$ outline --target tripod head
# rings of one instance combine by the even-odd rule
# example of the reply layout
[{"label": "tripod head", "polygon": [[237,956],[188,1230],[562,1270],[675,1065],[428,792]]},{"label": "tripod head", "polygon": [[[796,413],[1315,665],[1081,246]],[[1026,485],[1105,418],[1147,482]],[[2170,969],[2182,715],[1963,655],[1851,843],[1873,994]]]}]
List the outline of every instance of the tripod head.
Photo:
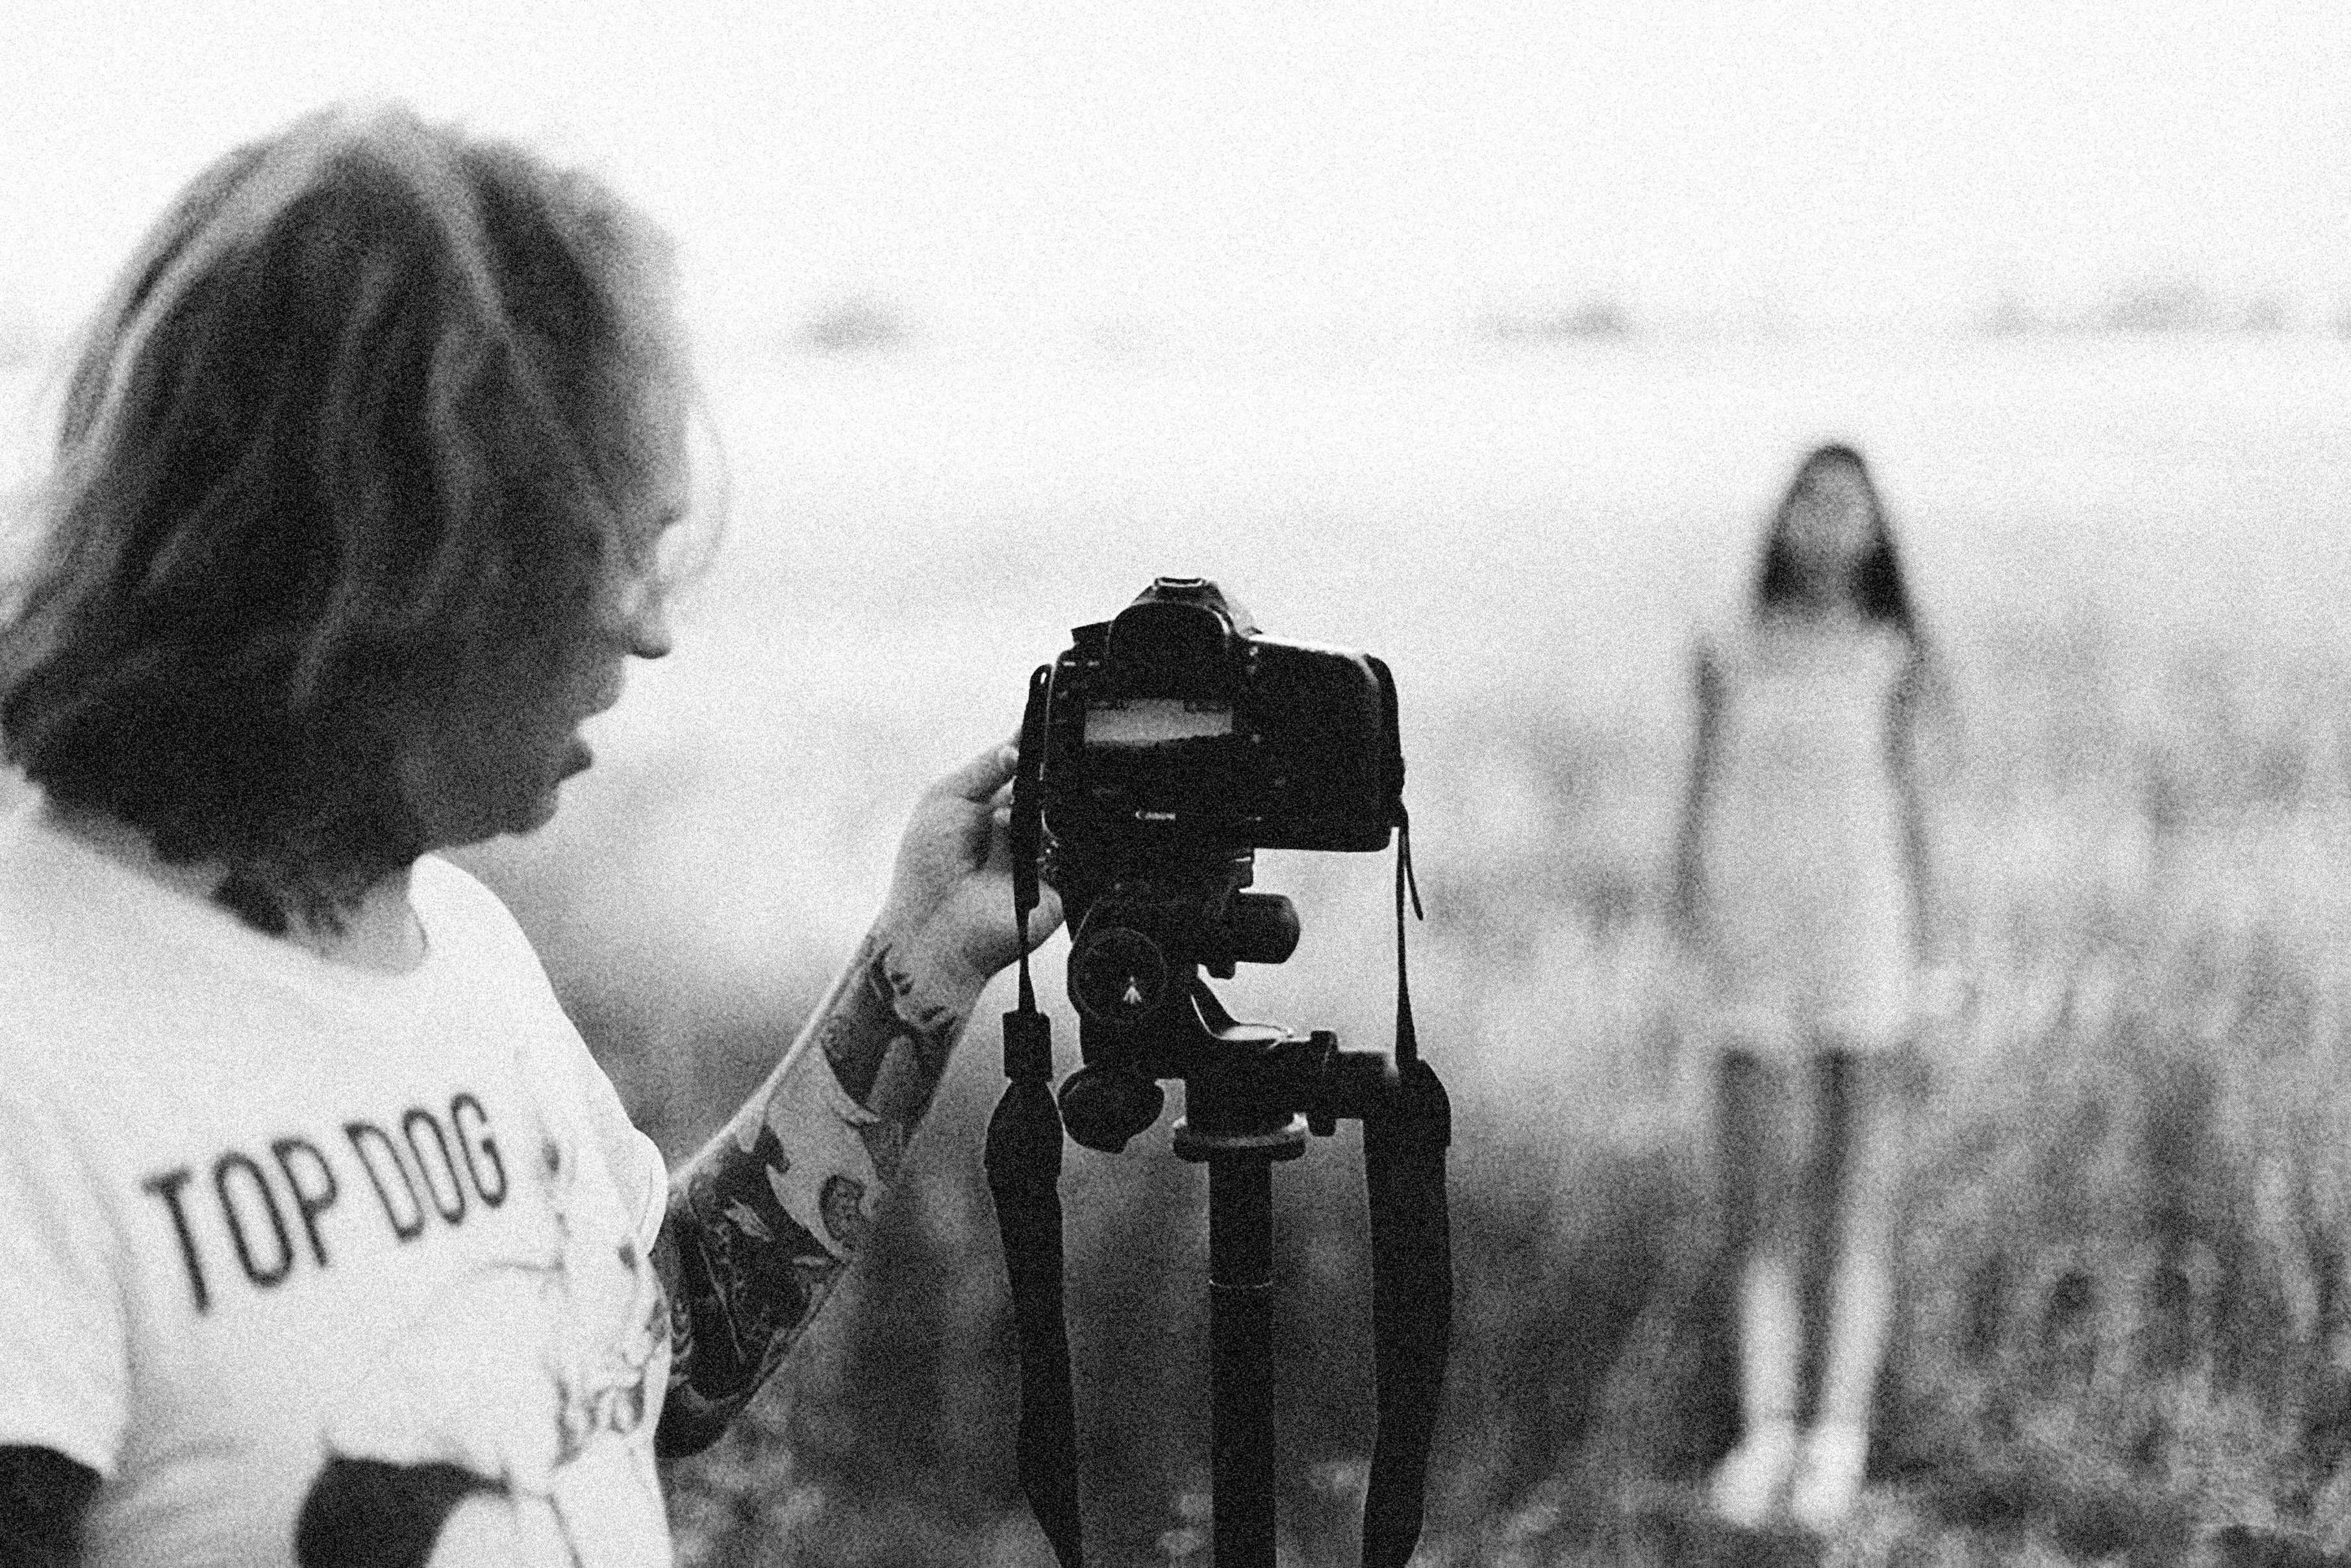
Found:
[{"label": "tripod head", "polygon": [[1053,879],[1080,901],[1066,973],[1068,994],[1079,1016],[1083,1066],[1065,1081],[1059,1098],[1069,1134],[1084,1147],[1113,1154],[1157,1120],[1165,1100],[1158,1081],[1220,1073],[1267,1043],[1259,1036],[1280,1032],[1235,1023],[1207,990],[1200,971],[1228,979],[1238,962],[1280,964],[1296,949],[1301,929],[1295,907],[1282,896],[1247,892],[1254,852],[1245,849],[1157,853],[1147,866],[1094,869],[1059,857]]}]

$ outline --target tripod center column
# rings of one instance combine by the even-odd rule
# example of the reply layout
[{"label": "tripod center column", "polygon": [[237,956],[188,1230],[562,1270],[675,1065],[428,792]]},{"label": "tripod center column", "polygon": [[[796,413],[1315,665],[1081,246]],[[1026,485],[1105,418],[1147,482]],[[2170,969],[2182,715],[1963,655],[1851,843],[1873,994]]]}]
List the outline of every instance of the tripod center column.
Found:
[{"label": "tripod center column", "polygon": [[1215,1568],[1275,1568],[1274,1433],[1272,1413],[1270,1157],[1263,1150],[1217,1151],[1209,1156],[1210,1319],[1212,1370],[1212,1514]]}]

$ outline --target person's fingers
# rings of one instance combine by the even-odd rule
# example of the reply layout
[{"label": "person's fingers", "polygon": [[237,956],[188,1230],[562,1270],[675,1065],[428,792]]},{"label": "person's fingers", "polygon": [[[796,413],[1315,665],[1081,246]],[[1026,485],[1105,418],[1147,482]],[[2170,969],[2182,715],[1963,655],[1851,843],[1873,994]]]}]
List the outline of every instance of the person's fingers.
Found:
[{"label": "person's fingers", "polygon": [[1010,829],[1010,809],[1008,805],[998,805],[977,820],[981,825],[978,842],[977,869],[987,875],[1003,879],[1008,887],[1013,874],[1012,836]]},{"label": "person's fingers", "polygon": [[988,747],[941,778],[933,788],[937,793],[977,803],[987,802],[1015,775],[1018,761],[1018,747],[1006,742]]}]

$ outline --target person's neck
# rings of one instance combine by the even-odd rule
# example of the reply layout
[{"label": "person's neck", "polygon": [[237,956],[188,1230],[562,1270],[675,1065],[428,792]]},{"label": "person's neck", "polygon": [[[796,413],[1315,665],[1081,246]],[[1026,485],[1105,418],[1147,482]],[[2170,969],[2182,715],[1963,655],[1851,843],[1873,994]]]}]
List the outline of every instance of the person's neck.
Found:
[{"label": "person's neck", "polygon": [[[409,898],[411,867],[402,866],[370,886],[353,902],[340,909],[332,925],[311,919],[302,898],[266,886],[258,888],[284,916],[284,930],[266,933],[334,963],[378,973],[407,973],[420,966],[427,954],[424,932]],[[229,910],[254,926],[235,897],[224,897],[224,888],[234,880],[230,868],[217,862],[173,862],[163,859],[142,831],[102,814],[50,806],[50,816],[61,829],[92,849],[173,892]]]}]

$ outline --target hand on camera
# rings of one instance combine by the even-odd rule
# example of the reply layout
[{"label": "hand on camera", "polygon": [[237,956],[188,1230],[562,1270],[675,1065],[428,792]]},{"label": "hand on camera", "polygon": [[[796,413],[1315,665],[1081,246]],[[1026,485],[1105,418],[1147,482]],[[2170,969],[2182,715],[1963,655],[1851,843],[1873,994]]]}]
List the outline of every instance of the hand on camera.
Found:
[{"label": "hand on camera", "polygon": [[[920,799],[902,837],[893,881],[879,925],[906,961],[944,992],[976,992],[992,975],[1017,959],[1022,946],[1014,928],[1012,875],[1008,830],[1017,747],[994,745],[935,782]],[[1040,888],[1041,903],[1029,915],[1025,946],[1034,949],[1061,923],[1061,903],[1050,888]]]}]

